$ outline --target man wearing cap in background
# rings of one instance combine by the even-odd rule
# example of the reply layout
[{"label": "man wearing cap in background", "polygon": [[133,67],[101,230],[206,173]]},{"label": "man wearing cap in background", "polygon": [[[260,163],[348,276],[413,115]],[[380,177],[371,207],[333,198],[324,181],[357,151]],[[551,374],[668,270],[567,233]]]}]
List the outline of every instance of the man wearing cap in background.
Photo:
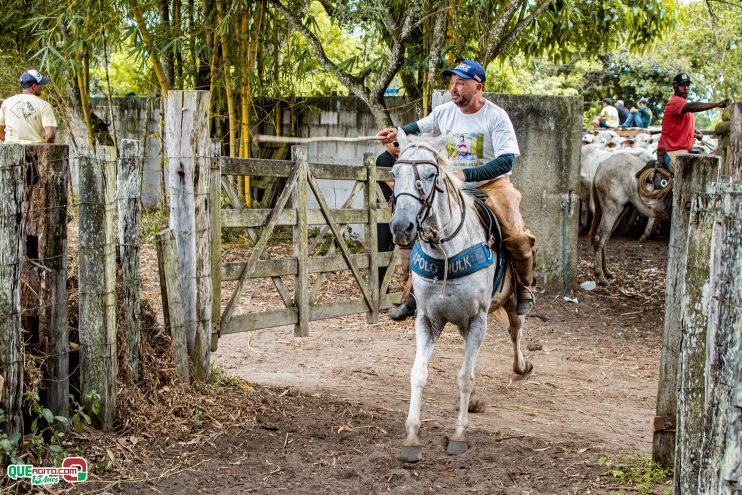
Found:
[{"label": "man wearing cap in background", "polygon": [[[535,238],[526,228],[519,209],[521,194],[511,183],[510,176],[514,161],[520,153],[512,123],[505,110],[482,97],[485,74],[483,67],[475,61],[466,60],[453,69],[444,71],[442,75],[451,77],[450,90],[452,101],[434,108],[431,114],[420,120],[401,127],[406,134],[430,133],[436,131],[447,137],[447,149],[449,156],[453,157],[455,169],[451,172],[461,180],[472,184],[488,195],[487,203],[494,211],[500,224],[504,247],[509,254],[519,282],[516,294],[518,299],[517,314],[524,315],[530,311],[534,303],[532,288],[534,277],[534,262],[533,249]],[[396,141],[397,128],[384,128],[379,133],[384,142]],[[456,160],[461,149],[462,139],[466,147],[466,159]],[[414,299],[405,301],[405,305],[414,305]],[[470,154],[477,158],[473,161]],[[414,314],[414,310],[406,316]]]},{"label": "man wearing cap in background", "polygon": [[679,73],[673,80],[674,93],[667,102],[662,122],[662,131],[657,150],[657,160],[659,164],[663,164],[667,167],[674,166],[675,158],[679,153],[687,153],[693,145],[695,137],[701,137],[700,133],[696,136],[694,113],[716,108],[724,108],[730,104],[730,100],[726,99],[716,103],[688,102],[687,99],[691,82],[687,74]]},{"label": "man wearing cap in background", "polygon": [[633,127],[648,128],[651,122],[652,116],[651,110],[648,107],[648,101],[645,97],[638,101],[639,109],[631,107],[629,116],[621,127],[628,128]]},{"label": "man wearing cap in background", "polygon": [[0,108],[0,140],[6,143],[29,144],[54,143],[57,124],[51,105],[46,101],[40,98],[43,88],[51,80],[46,76],[42,76],[37,70],[28,70],[22,74],[19,81],[23,89],[21,93],[4,100]]},{"label": "man wearing cap in background", "polygon": [[604,98],[601,102],[603,107],[598,117],[594,118],[593,125],[596,128],[616,128],[619,124],[619,117],[617,109],[612,104],[612,100],[609,98]]}]

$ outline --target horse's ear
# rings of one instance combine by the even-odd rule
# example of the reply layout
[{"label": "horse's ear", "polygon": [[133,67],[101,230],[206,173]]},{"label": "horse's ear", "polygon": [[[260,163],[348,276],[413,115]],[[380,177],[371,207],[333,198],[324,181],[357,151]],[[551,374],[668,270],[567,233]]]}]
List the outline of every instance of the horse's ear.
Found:
[{"label": "horse's ear", "polygon": [[397,141],[399,144],[399,149],[402,149],[407,143],[408,139],[406,134],[402,128],[403,127],[398,127],[397,130]]}]

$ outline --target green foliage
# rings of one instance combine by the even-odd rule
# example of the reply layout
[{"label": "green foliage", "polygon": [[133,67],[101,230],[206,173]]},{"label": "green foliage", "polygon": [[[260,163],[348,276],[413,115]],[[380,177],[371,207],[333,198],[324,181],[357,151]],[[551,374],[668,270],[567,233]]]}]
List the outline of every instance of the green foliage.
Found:
[{"label": "green foliage", "polygon": [[[344,234],[344,239],[347,247],[352,254],[357,254],[362,253],[366,250],[363,244],[358,238],[358,236],[349,225]],[[329,251],[330,246],[333,245],[335,238],[331,231],[328,231],[313,251],[311,255],[320,256],[325,256]],[[309,228],[308,236],[311,243],[320,233],[320,228],[316,227]]]},{"label": "green foliage", "polygon": [[155,238],[155,234],[168,227],[169,215],[169,210],[166,208],[157,208],[144,210],[141,217],[141,222],[140,239],[142,243],[149,244],[154,243]]},{"label": "green foliage", "polygon": [[[0,466],[4,466],[9,463],[18,464],[23,463],[22,456],[41,462],[45,459],[50,459],[58,463],[70,454],[65,450],[68,445],[65,441],[67,429],[80,434],[85,425],[91,425],[91,419],[87,412],[98,413],[100,408],[100,396],[95,393],[90,394],[83,399],[84,406],[75,401],[71,394],[69,398],[70,409],[72,413],[70,417],[56,416],[47,408],[41,404],[38,393],[36,390],[24,392],[24,405],[31,421],[29,431],[23,436],[23,447],[20,446],[21,435],[17,433],[10,436],[4,433],[0,433]],[[6,419],[4,411],[0,408],[0,427],[5,423]]]},{"label": "green foliage", "polygon": [[611,475],[621,486],[620,488],[641,495],[651,495],[657,493],[656,489],[661,488],[663,494],[671,494],[670,487],[672,483],[672,468],[663,468],[658,464],[643,456],[635,457],[619,457],[616,461],[602,456],[598,460],[598,464],[608,467]]}]

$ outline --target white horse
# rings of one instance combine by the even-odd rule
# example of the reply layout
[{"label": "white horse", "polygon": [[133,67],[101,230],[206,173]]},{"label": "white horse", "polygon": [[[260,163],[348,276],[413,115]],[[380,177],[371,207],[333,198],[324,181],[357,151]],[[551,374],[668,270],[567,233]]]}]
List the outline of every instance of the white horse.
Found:
[{"label": "white horse", "polygon": [[[436,150],[437,140],[425,137],[407,137],[400,131],[398,138],[401,150],[399,158],[393,168],[395,206],[390,225],[395,244],[408,247],[417,239],[416,249],[412,250],[411,263],[414,292],[417,299],[416,332],[416,356],[411,372],[411,394],[405,437],[399,459],[404,462],[418,462],[422,457],[422,445],[418,437],[422,392],[427,380],[429,362],[437,339],[449,321],[457,326],[465,342],[463,363],[458,375],[459,395],[459,412],[454,434],[448,441],[447,452],[452,455],[464,453],[468,448],[466,433],[469,410],[483,410],[471,398],[474,392],[474,372],[476,359],[487,330],[488,312],[497,311],[500,318],[509,322],[509,331],[514,348],[514,372],[521,375],[529,373],[533,366],[525,358],[520,348],[524,316],[517,316],[512,269],[508,266],[497,293],[492,294],[495,263],[486,264],[486,252],[492,260],[499,260],[498,253],[489,250],[485,233],[470,196],[462,193],[459,181],[446,171],[447,159]],[[484,259],[483,268],[466,275],[468,265]],[[456,257],[473,249],[471,256]]]}]

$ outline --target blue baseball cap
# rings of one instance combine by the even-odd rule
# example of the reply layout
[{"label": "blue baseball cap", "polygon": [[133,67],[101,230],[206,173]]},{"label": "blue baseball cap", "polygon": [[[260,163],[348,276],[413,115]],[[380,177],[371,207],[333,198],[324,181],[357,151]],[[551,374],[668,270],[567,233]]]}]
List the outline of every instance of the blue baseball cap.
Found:
[{"label": "blue baseball cap", "polygon": [[442,75],[447,76],[456,75],[462,78],[469,79],[473,79],[478,82],[483,84],[485,81],[485,70],[478,62],[470,60],[464,60],[459,65],[454,68],[443,71]]},{"label": "blue baseball cap", "polygon": [[33,84],[45,85],[50,82],[50,78],[46,76],[42,76],[37,70],[26,70],[21,76],[19,80],[20,84],[23,88],[29,87]]}]

